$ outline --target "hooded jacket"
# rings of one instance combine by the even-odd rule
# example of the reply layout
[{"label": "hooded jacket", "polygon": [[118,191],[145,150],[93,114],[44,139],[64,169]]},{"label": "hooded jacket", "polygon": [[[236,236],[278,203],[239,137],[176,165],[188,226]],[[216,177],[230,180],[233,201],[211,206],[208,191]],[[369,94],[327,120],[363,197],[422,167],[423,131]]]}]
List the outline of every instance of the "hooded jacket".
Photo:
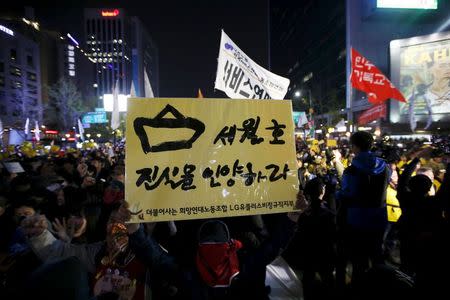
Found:
[{"label": "hooded jacket", "polygon": [[371,152],[361,152],[352,160],[352,164],[345,170],[342,179],[341,188],[336,195],[340,205],[340,213],[345,216],[344,220],[345,224],[357,229],[366,230],[383,230],[387,224],[386,201],[386,191],[390,176],[388,168],[384,160],[377,157]]}]

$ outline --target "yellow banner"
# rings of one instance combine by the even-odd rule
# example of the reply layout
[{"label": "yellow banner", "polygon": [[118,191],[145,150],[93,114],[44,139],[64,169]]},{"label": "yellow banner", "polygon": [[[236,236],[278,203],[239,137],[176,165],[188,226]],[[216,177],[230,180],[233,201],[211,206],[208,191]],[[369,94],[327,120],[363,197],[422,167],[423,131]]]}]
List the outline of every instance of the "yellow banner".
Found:
[{"label": "yellow banner", "polygon": [[195,219],[275,213],[293,211],[298,185],[291,102],[276,100],[185,99],[128,99],[126,142],[126,199],[130,204],[134,216],[132,222]]}]

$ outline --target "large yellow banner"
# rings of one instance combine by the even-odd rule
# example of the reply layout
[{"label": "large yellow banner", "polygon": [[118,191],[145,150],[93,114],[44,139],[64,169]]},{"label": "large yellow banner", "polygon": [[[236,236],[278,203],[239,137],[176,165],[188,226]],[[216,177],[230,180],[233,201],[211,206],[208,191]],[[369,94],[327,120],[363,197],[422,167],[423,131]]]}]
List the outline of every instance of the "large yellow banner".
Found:
[{"label": "large yellow banner", "polygon": [[126,200],[130,203],[133,214],[133,222],[193,219],[262,214],[292,211],[294,207],[298,185],[291,101],[263,100],[195,99],[144,99],[136,98],[128,100],[126,142]]}]

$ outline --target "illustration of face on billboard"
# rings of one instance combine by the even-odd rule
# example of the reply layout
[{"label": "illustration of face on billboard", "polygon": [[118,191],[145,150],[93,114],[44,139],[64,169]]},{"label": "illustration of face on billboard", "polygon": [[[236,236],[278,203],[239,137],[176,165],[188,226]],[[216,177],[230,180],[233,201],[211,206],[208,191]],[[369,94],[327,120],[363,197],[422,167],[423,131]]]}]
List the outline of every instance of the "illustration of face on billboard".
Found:
[{"label": "illustration of face on billboard", "polygon": [[450,40],[445,40],[411,46],[403,47],[400,50],[400,89],[404,96],[408,99],[408,103],[400,105],[400,115],[409,114],[411,110],[417,115],[445,114],[450,112]]}]

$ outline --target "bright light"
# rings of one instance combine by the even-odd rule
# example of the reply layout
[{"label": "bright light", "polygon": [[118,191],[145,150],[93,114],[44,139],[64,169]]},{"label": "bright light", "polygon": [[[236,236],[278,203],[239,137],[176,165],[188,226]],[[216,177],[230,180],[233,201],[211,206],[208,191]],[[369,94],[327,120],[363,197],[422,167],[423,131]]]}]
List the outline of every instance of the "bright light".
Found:
[{"label": "bright light", "polygon": [[381,130],[377,128],[374,133],[375,135],[375,136],[379,137],[381,134]]},{"label": "bright light", "polygon": [[301,96],[301,92],[300,91],[296,91],[294,94],[295,97],[300,97]]},{"label": "bright light", "polygon": [[10,29],[2,25],[0,25],[0,31],[4,32],[9,35],[12,36],[14,36],[14,32]]},{"label": "bright light", "polygon": [[98,132],[97,137],[100,138],[101,136],[100,132],[99,134]]},{"label": "bright light", "polygon": [[343,127],[339,127],[337,128],[337,132],[344,132],[348,129],[347,128],[346,126],[341,126]]},{"label": "bright light", "polygon": [[352,136],[351,135],[351,133],[350,132],[346,132],[345,136],[346,135],[348,137]]},{"label": "bright light", "polygon": [[65,133],[66,138],[69,138],[70,136],[71,135],[67,133],[66,135]]},{"label": "bright light", "polygon": [[94,88],[97,88],[98,86],[97,82],[96,84],[95,82],[93,85]]},{"label": "bright light", "polygon": [[90,135],[89,133],[85,135],[87,136],[85,137],[90,138],[91,134]]},{"label": "bright light", "polygon": [[78,46],[79,46],[79,43],[72,37],[70,33],[67,33],[67,38],[68,36],[70,40]]},{"label": "bright light", "polygon": [[45,125],[41,125],[41,128],[45,129],[47,127]]},{"label": "bright light", "polygon": [[[103,97],[103,103],[105,111],[110,112],[113,110],[113,94],[104,94]],[[126,112],[127,110],[127,98],[131,97],[128,95],[119,94],[118,96],[119,108],[119,112]]]},{"label": "bright light", "polygon": [[120,12],[119,11],[118,9],[115,9],[111,11],[106,10],[102,10],[101,13],[102,16],[105,17],[114,17],[118,16]]},{"label": "bright light", "polygon": [[408,1],[402,0],[377,0],[377,7],[380,8],[391,8],[412,9],[437,9],[438,5],[438,0],[406,0]]},{"label": "bright light", "polygon": [[22,19],[25,23],[29,25],[31,22],[25,18],[22,18]]},{"label": "bright light", "polygon": [[74,135],[78,138],[80,137],[80,134],[78,134]]}]

